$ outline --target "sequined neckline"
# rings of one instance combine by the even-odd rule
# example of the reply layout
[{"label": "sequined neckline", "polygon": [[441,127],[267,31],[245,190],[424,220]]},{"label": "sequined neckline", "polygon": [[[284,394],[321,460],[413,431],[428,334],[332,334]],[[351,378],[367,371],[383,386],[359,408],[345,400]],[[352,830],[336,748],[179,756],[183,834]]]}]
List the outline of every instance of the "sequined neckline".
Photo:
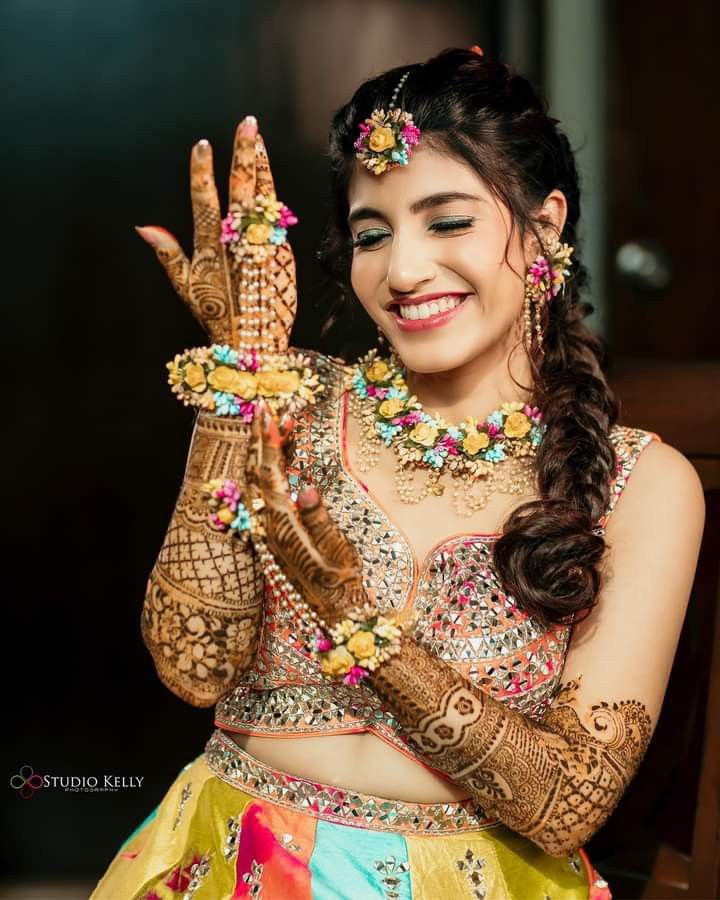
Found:
[{"label": "sequined neckline", "polygon": [[352,470],[347,451],[347,421],[349,389],[344,389],[340,399],[340,412],[338,428],[339,434],[339,444],[338,465],[345,475],[352,490],[367,500],[388,522],[406,549],[413,562],[415,586],[427,572],[433,561],[441,551],[460,539],[475,539],[484,542],[492,543],[500,537],[501,533],[458,532],[440,540],[420,560],[404,530],[390,518],[384,506],[358,478]]}]

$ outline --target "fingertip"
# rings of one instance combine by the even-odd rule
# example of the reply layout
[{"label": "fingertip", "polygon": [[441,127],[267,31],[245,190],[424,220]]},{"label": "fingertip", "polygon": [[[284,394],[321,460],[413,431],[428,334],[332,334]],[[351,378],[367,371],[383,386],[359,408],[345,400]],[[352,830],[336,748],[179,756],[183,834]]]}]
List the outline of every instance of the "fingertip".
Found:
[{"label": "fingertip", "polygon": [[304,488],[299,494],[297,498],[298,506],[302,509],[308,509],[317,505],[320,499],[319,491],[313,486]]},{"label": "fingertip", "polygon": [[157,240],[155,236],[148,226],[136,226],[135,224],[134,228],[140,237],[145,241],[152,246],[155,246]]},{"label": "fingertip", "polygon": [[241,137],[247,140],[254,140],[258,132],[258,122],[256,117],[252,115],[247,115],[241,122],[239,126],[239,133]]}]

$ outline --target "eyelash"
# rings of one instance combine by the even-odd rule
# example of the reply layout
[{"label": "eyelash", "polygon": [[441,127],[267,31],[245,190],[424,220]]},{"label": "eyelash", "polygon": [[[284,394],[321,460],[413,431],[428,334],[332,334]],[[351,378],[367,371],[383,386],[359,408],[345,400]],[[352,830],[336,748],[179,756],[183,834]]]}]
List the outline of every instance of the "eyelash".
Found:
[{"label": "eyelash", "polygon": [[[447,232],[455,230],[459,230],[471,226],[475,221],[474,217],[461,220],[437,222],[430,226],[430,227],[438,232]],[[381,234],[363,238],[361,236],[353,240],[353,247],[358,248],[364,248],[373,246],[379,242],[382,238],[387,236],[387,234]]]}]

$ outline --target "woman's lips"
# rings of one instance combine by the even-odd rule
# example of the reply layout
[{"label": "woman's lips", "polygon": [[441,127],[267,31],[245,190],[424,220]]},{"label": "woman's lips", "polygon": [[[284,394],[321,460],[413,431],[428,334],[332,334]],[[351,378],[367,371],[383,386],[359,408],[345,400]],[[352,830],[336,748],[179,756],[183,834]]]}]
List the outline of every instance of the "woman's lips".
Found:
[{"label": "woman's lips", "polygon": [[461,303],[452,309],[438,312],[425,318],[412,320],[403,318],[391,308],[388,312],[397,325],[400,330],[408,332],[413,332],[432,328],[446,324],[451,319],[465,306],[467,300],[470,295],[465,295]]}]

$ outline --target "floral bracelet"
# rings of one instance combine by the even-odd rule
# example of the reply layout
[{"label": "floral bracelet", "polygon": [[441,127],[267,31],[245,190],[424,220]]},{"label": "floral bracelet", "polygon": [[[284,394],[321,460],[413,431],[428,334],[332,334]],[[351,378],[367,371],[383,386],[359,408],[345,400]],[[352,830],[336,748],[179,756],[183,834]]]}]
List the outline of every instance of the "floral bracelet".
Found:
[{"label": "floral bracelet", "polygon": [[316,399],[325,388],[312,368],[310,358],[299,352],[289,352],[285,354],[260,354],[254,349],[247,352],[236,350],[227,345],[214,344],[209,347],[192,348],[176,355],[173,361],[167,363],[171,388],[183,403],[212,411],[219,416],[241,416],[247,424],[253,420],[259,399],[264,398],[274,414],[288,413],[294,415]]},{"label": "floral bracelet", "polygon": [[320,662],[323,674],[332,679],[342,676],[342,682],[349,685],[357,685],[370,676],[383,662],[400,652],[402,631],[395,616],[383,616],[371,603],[349,611],[346,617],[328,630],[317,629],[312,643],[312,655]]}]

